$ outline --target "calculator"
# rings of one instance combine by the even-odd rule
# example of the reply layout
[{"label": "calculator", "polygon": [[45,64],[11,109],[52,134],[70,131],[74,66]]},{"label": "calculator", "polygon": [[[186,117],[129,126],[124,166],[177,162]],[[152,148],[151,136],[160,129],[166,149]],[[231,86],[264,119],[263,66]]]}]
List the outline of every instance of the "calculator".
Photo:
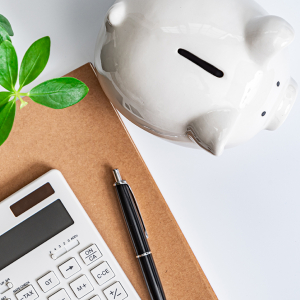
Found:
[{"label": "calculator", "polygon": [[76,197],[61,173],[57,170],[52,170],[47,173],[20,190],[0,203],[0,300],[34,300],[38,299],[57,300],[69,300],[73,299],[92,300],[136,300],[140,298]]}]

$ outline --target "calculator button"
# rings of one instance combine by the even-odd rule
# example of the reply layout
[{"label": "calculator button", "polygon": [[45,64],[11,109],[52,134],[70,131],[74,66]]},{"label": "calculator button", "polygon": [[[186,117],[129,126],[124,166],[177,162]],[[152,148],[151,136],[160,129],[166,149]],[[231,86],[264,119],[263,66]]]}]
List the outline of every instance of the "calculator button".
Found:
[{"label": "calculator button", "polygon": [[34,288],[30,285],[24,289],[16,294],[17,299],[20,300],[34,300],[38,298],[39,297]]},{"label": "calculator button", "polygon": [[116,276],[110,267],[107,262],[104,262],[92,270],[91,271],[92,274],[95,279],[100,286],[106,282]]},{"label": "calculator button", "polygon": [[45,293],[52,289],[52,288],[56,286],[60,283],[58,279],[54,273],[55,272],[50,272],[48,273],[37,281],[39,285],[43,291]]},{"label": "calculator button", "polygon": [[94,290],[91,284],[85,275],[83,275],[71,283],[70,286],[77,298],[79,298],[79,299],[83,297]]},{"label": "calculator button", "polygon": [[93,244],[80,253],[80,255],[85,264],[88,265],[95,261],[99,258],[102,257],[102,253],[99,251],[98,247],[94,244]]},{"label": "calculator button", "polygon": [[77,240],[72,240],[74,241],[69,242],[64,246],[67,251],[69,251],[73,249],[74,248],[79,245],[79,241]]},{"label": "calculator button", "polygon": [[70,298],[67,293],[64,289],[62,289],[60,290],[51,296],[47,298],[49,299],[47,300],[70,300]]},{"label": "calculator button", "polygon": [[76,273],[80,271],[81,269],[75,258],[74,258],[69,259],[69,260],[58,267],[64,278],[68,278],[72,276]]},{"label": "calculator button", "polygon": [[108,300],[122,300],[128,297],[128,296],[124,289],[120,283],[121,282],[117,282],[115,283],[103,291],[105,295]]},{"label": "calculator button", "polygon": [[99,296],[97,295],[96,295],[89,300],[101,300]]}]

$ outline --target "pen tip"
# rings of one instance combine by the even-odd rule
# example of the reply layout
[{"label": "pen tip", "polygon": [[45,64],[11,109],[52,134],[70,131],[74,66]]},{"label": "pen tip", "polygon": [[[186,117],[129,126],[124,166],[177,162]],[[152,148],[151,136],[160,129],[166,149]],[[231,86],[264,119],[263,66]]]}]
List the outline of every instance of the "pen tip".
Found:
[{"label": "pen tip", "polygon": [[120,173],[118,169],[114,169],[113,172],[114,177],[116,181],[117,182],[121,182],[122,180]]}]

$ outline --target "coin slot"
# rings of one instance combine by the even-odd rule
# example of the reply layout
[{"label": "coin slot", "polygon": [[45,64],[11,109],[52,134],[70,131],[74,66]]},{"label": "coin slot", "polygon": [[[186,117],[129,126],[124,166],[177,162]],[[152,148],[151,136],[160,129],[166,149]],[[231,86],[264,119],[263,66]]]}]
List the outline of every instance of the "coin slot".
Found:
[{"label": "coin slot", "polygon": [[182,49],[178,49],[178,53],[182,56],[186,58],[192,62],[199,66],[206,71],[211,74],[219,78],[222,78],[224,75],[224,73],[220,70],[214,66],[207,62],[203,60],[186,50]]}]

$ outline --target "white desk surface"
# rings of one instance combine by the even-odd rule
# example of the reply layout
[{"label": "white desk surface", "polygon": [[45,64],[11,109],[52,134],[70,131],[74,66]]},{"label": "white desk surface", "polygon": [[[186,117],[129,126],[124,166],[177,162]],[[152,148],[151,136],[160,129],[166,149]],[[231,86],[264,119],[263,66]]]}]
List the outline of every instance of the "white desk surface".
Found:
[{"label": "white desk surface", "polygon": [[[300,299],[300,155],[300,100],[299,98],[285,124],[275,132],[262,132],[252,140],[241,146],[225,151],[223,155],[217,158],[201,150],[183,148],[146,133],[128,121],[124,121],[138,148],[216,293],[220,300],[284,300]],[[114,0],[1,0],[1,14],[6,16],[12,24],[15,34],[13,41],[20,59],[33,41],[46,35],[51,36],[52,46],[50,62],[37,82],[63,75],[93,59],[95,41],[105,13]],[[300,0],[273,1],[269,0],[258,1],[269,13],[283,17],[293,26],[298,34],[295,41],[290,47],[292,76],[300,85]]]}]

